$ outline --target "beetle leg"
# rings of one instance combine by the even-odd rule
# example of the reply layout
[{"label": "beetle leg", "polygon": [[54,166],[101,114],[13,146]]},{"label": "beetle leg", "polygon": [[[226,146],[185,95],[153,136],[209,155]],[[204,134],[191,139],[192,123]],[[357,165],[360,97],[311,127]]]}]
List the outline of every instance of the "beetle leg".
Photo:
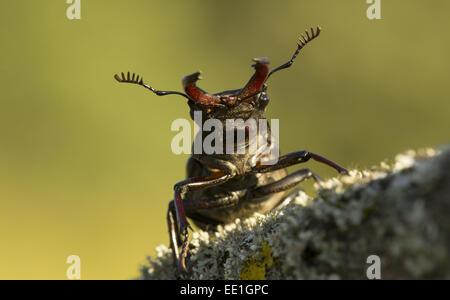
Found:
[{"label": "beetle leg", "polygon": [[186,266],[186,259],[188,251],[189,239],[188,226],[190,228],[192,229],[189,224],[190,223],[187,223],[188,227],[185,227],[186,228],[182,229],[184,235],[183,242],[181,249],[181,253],[178,260],[178,272],[181,274],[187,274],[188,272]]},{"label": "beetle leg", "polygon": [[[220,224],[220,223],[213,219],[207,217],[198,213],[198,210],[204,209],[221,208],[227,208],[232,207],[238,204],[241,194],[238,192],[230,192],[230,193],[221,197],[201,199],[194,201],[190,199],[186,198],[183,199],[183,207],[185,208],[186,214],[189,218],[195,221],[195,224],[203,230],[209,230],[206,228],[210,226],[214,227]],[[178,241],[178,244],[181,244],[181,241]],[[177,263],[175,258],[175,265]]]},{"label": "beetle leg", "polygon": [[[170,246],[172,250],[174,260],[174,264],[178,273],[186,272],[186,266],[185,261],[188,249],[188,239],[185,232],[185,238],[183,242],[180,240],[180,236],[176,227],[176,223],[174,218],[176,213],[175,202],[171,201],[169,204],[169,208],[167,216],[167,220],[169,229],[170,241]],[[197,209],[222,208],[230,207],[236,205],[239,201],[239,194],[234,192],[229,195],[219,198],[209,199],[202,201],[195,201],[185,198],[182,200],[184,208],[189,216],[194,216]],[[181,256],[179,252],[179,247],[180,243],[182,249]]]},{"label": "beetle leg", "polygon": [[168,210],[167,215],[167,221],[170,239],[170,246],[172,251],[174,263],[174,266],[177,267],[179,254],[179,245],[181,242],[178,234],[178,230],[175,218],[176,216],[175,204],[173,200],[171,201],[170,201]]},{"label": "beetle leg", "polygon": [[220,171],[204,177],[189,178],[178,183],[174,185],[175,195],[175,205],[177,213],[179,224],[180,233],[186,228],[190,227],[190,226],[186,219],[183,206],[181,195],[187,192],[195,190],[204,189],[213,186],[221,184],[229,180],[233,176]]},{"label": "beetle leg", "polygon": [[183,205],[182,194],[193,190],[197,190],[202,189],[221,184],[229,180],[234,175],[226,174],[222,171],[203,177],[189,178],[178,183],[174,187],[174,197],[175,209],[177,217],[179,234],[184,236],[183,241],[181,252],[178,257],[178,269],[179,273],[187,273],[187,269],[185,264],[185,260],[187,255],[188,250],[189,236],[188,229],[190,228],[192,231],[192,228],[187,220]]},{"label": "beetle leg", "polygon": [[198,208],[199,209],[225,208],[235,206],[239,201],[239,193],[235,192],[231,192],[230,194],[222,197],[216,198],[209,198],[204,200],[198,201],[193,201],[187,198],[183,199],[183,205],[189,216],[191,212],[195,212]]},{"label": "beetle leg", "polygon": [[277,163],[273,165],[263,165],[259,164],[255,166],[252,170],[252,172],[257,173],[263,173],[270,172],[288,167],[297,164],[306,162],[312,158],[317,161],[325,164],[335,169],[340,173],[349,173],[346,169],[338,164],[322,156],[304,150],[301,151],[293,152],[279,157],[279,159]]},{"label": "beetle leg", "polygon": [[309,154],[311,157],[313,159],[317,161],[325,164],[335,169],[341,174],[348,174],[348,170],[336,163],[320,155],[309,152]]},{"label": "beetle leg", "polygon": [[260,186],[250,191],[250,197],[255,198],[261,197],[265,195],[276,193],[288,190],[303,181],[309,178],[313,178],[317,182],[323,181],[320,177],[309,169],[302,169],[288,175],[285,177],[279,180],[266,185]]}]

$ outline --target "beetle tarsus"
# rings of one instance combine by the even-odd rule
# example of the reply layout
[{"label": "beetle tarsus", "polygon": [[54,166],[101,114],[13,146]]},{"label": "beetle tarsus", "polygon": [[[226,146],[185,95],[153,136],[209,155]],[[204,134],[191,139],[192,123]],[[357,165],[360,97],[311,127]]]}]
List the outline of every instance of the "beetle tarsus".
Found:
[{"label": "beetle tarsus", "polygon": [[178,260],[178,271],[180,275],[186,275],[188,274],[188,270],[186,266],[186,260],[189,247],[189,236],[188,227],[190,227],[189,223],[186,225],[188,226],[183,229],[184,236],[181,253],[180,254]]},{"label": "beetle tarsus", "polygon": [[316,154],[310,152],[309,155],[311,158],[317,161],[325,164],[335,169],[338,173],[343,174],[348,174],[348,170],[336,163],[320,155]]}]

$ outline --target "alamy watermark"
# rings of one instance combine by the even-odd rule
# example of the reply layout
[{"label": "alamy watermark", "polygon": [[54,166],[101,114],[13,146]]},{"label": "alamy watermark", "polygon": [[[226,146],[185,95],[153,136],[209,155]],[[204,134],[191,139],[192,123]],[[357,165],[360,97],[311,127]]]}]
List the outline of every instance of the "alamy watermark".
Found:
[{"label": "alamy watermark", "polygon": [[366,4],[370,4],[366,11],[366,15],[369,20],[372,20],[377,19],[377,20],[381,19],[381,0],[366,0]]},{"label": "alamy watermark", "polygon": [[257,120],[250,118],[244,121],[243,119],[227,119],[225,121],[211,118],[203,122],[201,111],[194,111],[194,125],[195,137],[192,143],[192,129],[189,121],[185,119],[177,119],[172,122],[170,130],[179,132],[173,137],[171,144],[172,152],[177,155],[182,154],[192,154],[251,154],[261,158],[260,163],[264,165],[272,165],[278,162],[279,154],[279,119],[271,119],[270,130],[267,118]]},{"label": "alamy watermark", "polygon": [[71,5],[66,9],[66,15],[69,20],[80,19],[81,19],[81,0],[66,0],[66,3]]},{"label": "alamy watermark", "polygon": [[367,257],[366,263],[371,265],[367,268],[366,274],[367,278],[371,280],[377,279],[381,279],[381,261],[379,256],[375,255],[369,255],[371,256]]},{"label": "alamy watermark", "polygon": [[77,280],[81,279],[81,260],[79,256],[77,255],[71,255],[67,257],[66,262],[66,263],[71,265],[67,268],[66,275],[69,280]]}]

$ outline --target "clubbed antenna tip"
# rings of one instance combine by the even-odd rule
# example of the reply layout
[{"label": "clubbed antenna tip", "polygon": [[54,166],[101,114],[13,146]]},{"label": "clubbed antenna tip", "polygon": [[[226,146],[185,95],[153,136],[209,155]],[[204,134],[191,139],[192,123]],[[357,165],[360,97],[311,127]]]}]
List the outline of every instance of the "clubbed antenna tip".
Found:
[{"label": "clubbed antenna tip", "polygon": [[143,82],[143,78],[138,75],[134,73],[130,76],[130,72],[127,72],[126,76],[122,71],[120,76],[117,74],[114,75],[114,79],[121,83],[127,83],[136,84],[142,86],[147,89],[159,96],[172,95],[179,95],[189,99],[189,98],[186,94],[174,91],[165,91],[157,90]]},{"label": "clubbed antenna tip", "polygon": [[114,75],[114,77],[118,82],[125,83],[131,83],[135,84],[144,85],[143,78],[138,75],[134,73],[130,76],[130,72],[127,72],[127,73],[126,77],[125,75],[122,71],[121,76],[121,77],[117,74]]},{"label": "clubbed antenna tip", "polygon": [[305,46],[308,43],[318,36],[319,36],[320,33],[322,29],[320,26],[317,26],[316,31],[311,27],[310,29],[310,33],[308,30],[305,30],[306,38],[304,34],[299,34],[302,36],[299,38],[298,47],[299,47],[298,50],[299,50]]}]

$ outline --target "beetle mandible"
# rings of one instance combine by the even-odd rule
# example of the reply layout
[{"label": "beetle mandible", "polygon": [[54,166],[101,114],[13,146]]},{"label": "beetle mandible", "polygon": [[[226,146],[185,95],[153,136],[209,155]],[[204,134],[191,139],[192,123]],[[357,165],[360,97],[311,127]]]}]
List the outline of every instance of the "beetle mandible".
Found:
[{"label": "beetle mandible", "polygon": [[[265,158],[261,151],[254,153],[213,154],[193,153],[187,161],[187,179],[174,184],[174,200],[170,201],[167,216],[171,248],[175,264],[179,273],[187,273],[186,262],[188,251],[190,225],[187,218],[191,219],[202,230],[212,230],[216,225],[232,223],[236,218],[247,218],[256,212],[266,213],[279,207],[282,202],[284,192],[306,179],[311,178],[320,182],[320,177],[307,168],[288,174],[285,168],[313,159],[334,168],[340,173],[347,173],[346,169],[326,158],[308,151],[303,150],[280,156],[277,162],[271,165],[262,164],[261,161]],[[157,90],[146,84],[140,76],[128,73],[113,76],[118,82],[136,84],[147,88],[158,96],[179,95],[187,98],[192,119],[195,111],[201,112],[203,121],[214,118],[225,124],[227,119],[265,119],[264,112],[269,100],[266,83],[269,77],[278,71],[290,67],[302,48],[320,34],[321,29],[318,25],[315,31],[312,27],[299,37],[296,50],[289,61],[270,71],[269,61],[266,57],[253,59],[254,74],[243,88],[212,94],[208,93],[196,86],[196,82],[200,79],[200,71],[183,78],[182,82],[185,93],[174,91],[165,91]],[[248,139],[246,138],[243,145],[233,145],[237,148],[241,146],[248,148]],[[270,143],[270,129],[265,139]]]}]

